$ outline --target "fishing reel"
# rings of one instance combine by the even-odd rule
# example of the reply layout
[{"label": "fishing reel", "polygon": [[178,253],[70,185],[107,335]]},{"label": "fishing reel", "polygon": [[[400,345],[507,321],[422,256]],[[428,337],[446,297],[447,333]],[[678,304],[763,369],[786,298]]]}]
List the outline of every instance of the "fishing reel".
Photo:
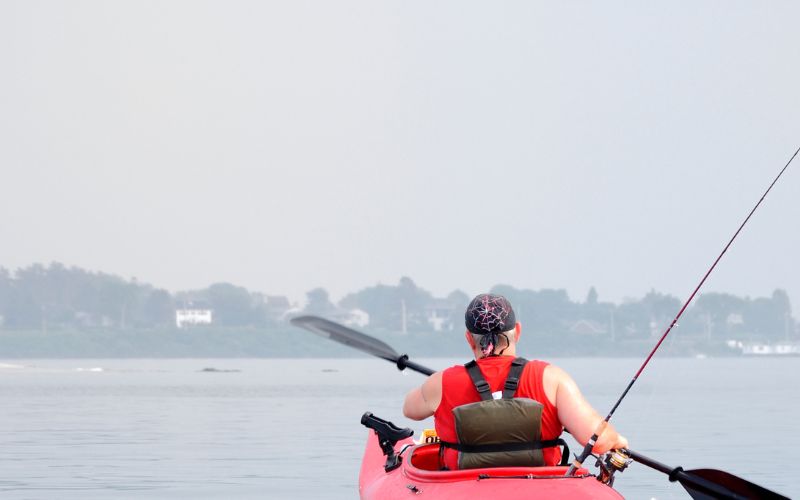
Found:
[{"label": "fishing reel", "polygon": [[597,477],[598,481],[612,487],[614,480],[614,474],[617,472],[623,472],[626,467],[633,461],[626,449],[621,449],[617,450],[613,450],[607,453],[597,456],[596,466],[601,470]]}]

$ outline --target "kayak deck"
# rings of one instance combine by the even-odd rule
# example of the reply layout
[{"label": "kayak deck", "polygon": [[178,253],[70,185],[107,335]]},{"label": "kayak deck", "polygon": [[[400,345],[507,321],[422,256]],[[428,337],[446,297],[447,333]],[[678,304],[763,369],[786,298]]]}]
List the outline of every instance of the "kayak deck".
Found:
[{"label": "kayak deck", "polygon": [[419,495],[435,498],[565,498],[620,499],[621,495],[611,488],[599,482],[584,467],[578,470],[576,476],[566,477],[567,466],[529,467],[498,467],[447,471],[439,470],[439,444],[415,445],[412,439],[408,438],[396,443],[395,452],[402,452],[403,460],[399,467],[387,473],[384,469],[386,458],[381,450],[375,433],[370,431],[359,478],[359,491],[362,499],[406,499]]}]

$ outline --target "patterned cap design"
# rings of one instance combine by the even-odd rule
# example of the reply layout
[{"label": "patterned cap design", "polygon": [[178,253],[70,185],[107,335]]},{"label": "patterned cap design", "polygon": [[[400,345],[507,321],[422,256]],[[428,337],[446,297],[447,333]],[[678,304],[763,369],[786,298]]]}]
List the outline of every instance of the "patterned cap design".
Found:
[{"label": "patterned cap design", "polygon": [[490,294],[480,294],[471,301],[465,312],[465,320],[466,328],[474,334],[485,335],[501,333],[513,329],[516,323],[515,315],[510,303],[506,298],[500,295]]}]

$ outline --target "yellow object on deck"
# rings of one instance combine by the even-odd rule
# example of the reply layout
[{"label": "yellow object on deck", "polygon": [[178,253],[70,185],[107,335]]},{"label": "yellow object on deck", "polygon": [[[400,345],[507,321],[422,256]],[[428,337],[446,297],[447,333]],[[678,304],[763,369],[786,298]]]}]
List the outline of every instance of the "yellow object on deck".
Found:
[{"label": "yellow object on deck", "polygon": [[420,444],[425,444],[438,443],[440,440],[437,434],[435,429],[424,429],[421,435],[420,440]]}]

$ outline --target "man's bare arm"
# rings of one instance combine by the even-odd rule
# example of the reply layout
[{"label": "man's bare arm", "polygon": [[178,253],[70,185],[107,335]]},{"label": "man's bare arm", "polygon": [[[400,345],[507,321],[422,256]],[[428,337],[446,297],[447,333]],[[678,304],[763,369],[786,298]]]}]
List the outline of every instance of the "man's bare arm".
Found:
[{"label": "man's bare arm", "polygon": [[[585,445],[597,429],[603,419],[585,399],[573,379],[564,371],[553,365],[546,367],[545,380],[556,387],[555,403],[560,421],[580,444]],[[593,448],[594,453],[604,453],[612,449],[628,447],[627,439],[618,434],[612,425],[608,424],[605,430],[600,436]]]},{"label": "man's bare arm", "polygon": [[433,415],[438,407],[441,400],[442,372],[437,372],[432,375],[419,387],[412,390],[406,395],[403,407],[403,414],[408,418],[415,420],[422,420]]}]

